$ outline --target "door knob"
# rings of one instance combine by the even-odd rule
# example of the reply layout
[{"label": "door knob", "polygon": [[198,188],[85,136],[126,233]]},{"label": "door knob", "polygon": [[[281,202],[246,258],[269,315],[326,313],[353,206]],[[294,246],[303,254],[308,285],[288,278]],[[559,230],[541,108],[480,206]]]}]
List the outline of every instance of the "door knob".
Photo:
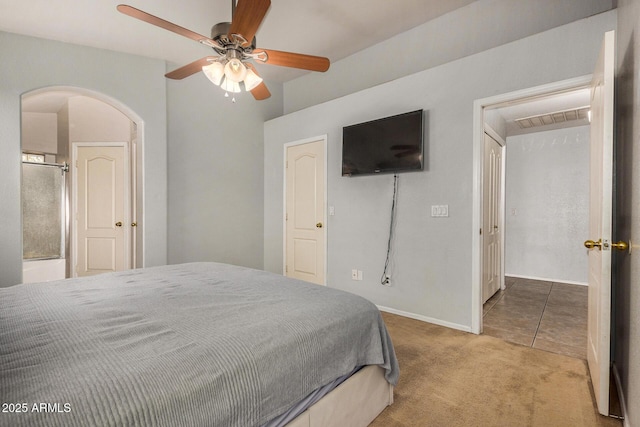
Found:
[{"label": "door knob", "polygon": [[629,247],[628,243],[623,241],[620,241],[616,243],[612,243],[611,246],[612,247],[621,251],[627,251]]},{"label": "door knob", "polygon": [[122,227],[122,223],[123,222],[119,221],[115,223],[115,226],[118,227]]},{"label": "door knob", "polygon": [[132,222],[131,225],[132,227],[136,227],[137,225],[137,223],[136,222]]},{"label": "door knob", "polygon": [[584,242],[584,246],[589,249],[594,249],[592,248],[597,247],[600,251],[602,244],[601,239],[600,239],[596,242],[592,240],[587,240]]},{"label": "door knob", "polygon": [[323,226],[324,225],[320,222],[319,221],[316,225],[317,228],[322,228]]}]

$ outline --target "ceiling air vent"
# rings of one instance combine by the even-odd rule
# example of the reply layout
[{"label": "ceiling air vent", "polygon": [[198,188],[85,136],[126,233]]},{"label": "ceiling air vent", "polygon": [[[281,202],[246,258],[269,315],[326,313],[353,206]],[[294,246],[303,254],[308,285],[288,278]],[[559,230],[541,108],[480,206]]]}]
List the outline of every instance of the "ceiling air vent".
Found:
[{"label": "ceiling air vent", "polygon": [[590,107],[584,107],[551,113],[549,113],[533,116],[517,119],[515,120],[521,129],[526,129],[539,126],[549,125],[571,121],[580,120],[587,120]]}]

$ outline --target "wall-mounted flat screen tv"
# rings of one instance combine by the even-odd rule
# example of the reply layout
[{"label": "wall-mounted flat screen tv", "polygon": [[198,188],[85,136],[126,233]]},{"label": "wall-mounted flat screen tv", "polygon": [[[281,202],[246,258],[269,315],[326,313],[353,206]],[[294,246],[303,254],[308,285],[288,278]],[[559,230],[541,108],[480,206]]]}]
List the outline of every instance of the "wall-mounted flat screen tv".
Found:
[{"label": "wall-mounted flat screen tv", "polygon": [[424,127],[423,110],[414,111],[349,126],[343,127],[342,176],[348,176],[423,170],[423,143]]}]

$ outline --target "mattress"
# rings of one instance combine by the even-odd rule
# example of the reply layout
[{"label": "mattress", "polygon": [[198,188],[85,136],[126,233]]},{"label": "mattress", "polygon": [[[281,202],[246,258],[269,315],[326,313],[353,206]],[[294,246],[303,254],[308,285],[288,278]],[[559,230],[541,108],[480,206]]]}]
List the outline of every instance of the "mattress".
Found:
[{"label": "mattress", "polygon": [[0,395],[4,406],[0,415],[0,425],[79,425],[183,425],[260,426],[279,416],[320,387],[364,365],[378,365],[384,368],[387,381],[395,386],[399,372],[392,344],[379,312],[371,302],[355,295],[257,270],[215,263],[192,263],[150,268],[54,282],[20,285],[0,290]]}]

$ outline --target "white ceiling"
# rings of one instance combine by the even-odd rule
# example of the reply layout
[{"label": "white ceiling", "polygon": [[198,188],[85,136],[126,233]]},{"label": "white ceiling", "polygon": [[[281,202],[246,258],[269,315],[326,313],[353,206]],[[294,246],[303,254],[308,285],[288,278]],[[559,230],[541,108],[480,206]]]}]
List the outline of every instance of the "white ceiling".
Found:
[{"label": "white ceiling", "polygon": [[[115,7],[120,3],[125,3],[203,35],[210,36],[210,28],[217,23],[231,20],[231,0],[0,0],[0,30],[15,33],[163,59],[181,66],[211,54],[211,49],[196,42],[119,13]],[[257,34],[257,47],[287,51],[327,57],[333,62],[470,3],[475,0],[274,0]],[[298,77],[305,72],[289,68],[260,65],[260,74],[267,80],[282,82]]]}]

